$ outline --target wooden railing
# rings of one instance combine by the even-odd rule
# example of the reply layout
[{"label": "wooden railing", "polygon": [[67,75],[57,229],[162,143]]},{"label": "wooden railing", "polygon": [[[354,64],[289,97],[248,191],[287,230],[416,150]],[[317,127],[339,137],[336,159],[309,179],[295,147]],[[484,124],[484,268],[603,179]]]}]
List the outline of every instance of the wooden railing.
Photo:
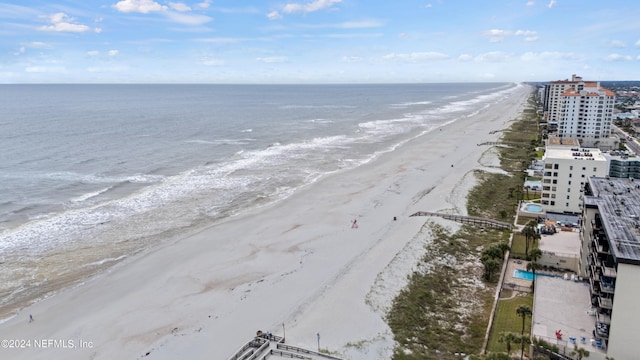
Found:
[{"label": "wooden railing", "polygon": [[499,221],[491,219],[469,216],[465,216],[452,214],[439,213],[419,211],[409,216],[417,216],[434,216],[467,224],[477,225],[484,226],[501,229],[513,229],[513,224]]}]

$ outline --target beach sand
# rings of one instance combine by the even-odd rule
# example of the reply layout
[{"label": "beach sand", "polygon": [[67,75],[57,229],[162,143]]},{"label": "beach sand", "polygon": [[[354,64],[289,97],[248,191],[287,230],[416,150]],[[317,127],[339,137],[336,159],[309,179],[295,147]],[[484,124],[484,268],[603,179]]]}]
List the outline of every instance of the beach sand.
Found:
[{"label": "beach sand", "polygon": [[[0,325],[0,339],[20,340],[15,345],[30,343],[30,348],[12,349],[0,348],[0,358],[23,359],[178,359],[226,359],[260,330],[283,336],[283,323],[288,344],[316,349],[320,333],[320,347],[352,359],[389,359],[394,346],[393,335],[384,320],[384,313],[421,256],[425,237],[419,233],[427,218],[408,216],[417,211],[442,211],[465,214],[466,193],[474,184],[472,170],[491,166],[489,147],[476,144],[499,139],[500,133],[489,133],[505,128],[520,115],[532,88],[523,85],[505,101],[425,135],[356,169],[331,175],[303,189],[286,200],[231,219],[134,257],[84,284],[63,291],[22,310],[13,318]],[[352,220],[357,220],[358,229],[351,228]],[[445,220],[431,220],[456,227]]]}]

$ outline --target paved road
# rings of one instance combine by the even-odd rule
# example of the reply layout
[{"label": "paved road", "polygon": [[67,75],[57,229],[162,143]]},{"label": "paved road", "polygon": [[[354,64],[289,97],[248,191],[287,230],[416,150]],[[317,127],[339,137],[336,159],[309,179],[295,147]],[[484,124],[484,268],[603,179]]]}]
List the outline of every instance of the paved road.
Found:
[{"label": "paved road", "polygon": [[[626,140],[626,144],[636,155],[640,155],[640,144],[634,139],[632,140]],[[613,134],[618,135],[621,139],[625,139],[629,138],[627,134],[617,127],[612,125],[612,130]]]}]

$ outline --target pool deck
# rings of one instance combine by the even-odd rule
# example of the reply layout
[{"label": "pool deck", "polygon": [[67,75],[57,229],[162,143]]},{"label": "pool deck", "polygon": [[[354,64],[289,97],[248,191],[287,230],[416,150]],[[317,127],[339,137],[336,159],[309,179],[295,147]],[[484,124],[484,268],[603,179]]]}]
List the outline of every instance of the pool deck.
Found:
[{"label": "pool deck", "polygon": [[[588,283],[582,282],[569,281],[561,278],[541,277],[536,281],[536,288],[534,302],[534,311],[532,319],[532,331],[534,336],[541,337],[560,346],[564,346],[573,351],[574,345],[569,342],[570,338],[575,338],[577,344],[591,352],[602,354],[605,352],[591,345],[592,331],[595,327],[595,321],[594,316],[589,315],[587,311],[591,308]],[[562,340],[556,340],[555,330],[561,330],[563,335]],[[585,337],[585,343],[581,343],[581,337]]]},{"label": "pool deck", "polygon": [[[518,211],[519,216],[520,215],[531,217],[545,217],[546,213],[540,204],[531,202],[521,202]],[[537,212],[531,211],[529,211],[525,208],[529,205],[536,205],[541,207],[541,211]]]},{"label": "pool deck", "polygon": [[[510,289],[510,287],[505,285],[511,283],[516,285],[530,288],[532,284],[532,280],[523,279],[514,277],[515,270],[527,271],[526,267],[529,262],[530,261],[514,259],[509,259],[507,266],[506,271],[503,282],[503,289]],[[557,277],[562,278],[566,272],[552,271],[539,271],[536,273],[542,273],[552,275]],[[545,278],[548,276],[544,276]]]}]

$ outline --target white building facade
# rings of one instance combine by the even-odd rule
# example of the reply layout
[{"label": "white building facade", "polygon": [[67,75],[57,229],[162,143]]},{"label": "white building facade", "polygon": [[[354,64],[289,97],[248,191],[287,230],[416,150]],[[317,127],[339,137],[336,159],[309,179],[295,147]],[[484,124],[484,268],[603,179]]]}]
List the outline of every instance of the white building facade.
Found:
[{"label": "white building facade", "polygon": [[598,84],[595,86],[584,86],[581,90],[570,88],[566,90],[559,96],[560,106],[560,118],[558,126],[558,136],[563,137],[576,138],[585,146],[591,147],[596,146],[611,136],[611,129],[615,100],[615,93],[610,90],[602,88]]},{"label": "white building facade", "polygon": [[543,159],[544,163],[542,182],[541,203],[546,212],[578,214],[582,212],[582,190],[589,177],[604,177],[608,175],[609,169],[608,160],[599,149],[561,146],[547,146]]},{"label": "white building facade", "polygon": [[582,90],[585,84],[581,77],[574,74],[571,80],[564,80],[552,81],[545,87],[544,100],[544,120],[553,126],[557,126],[561,119],[561,101],[560,97],[567,89],[573,89]]}]

